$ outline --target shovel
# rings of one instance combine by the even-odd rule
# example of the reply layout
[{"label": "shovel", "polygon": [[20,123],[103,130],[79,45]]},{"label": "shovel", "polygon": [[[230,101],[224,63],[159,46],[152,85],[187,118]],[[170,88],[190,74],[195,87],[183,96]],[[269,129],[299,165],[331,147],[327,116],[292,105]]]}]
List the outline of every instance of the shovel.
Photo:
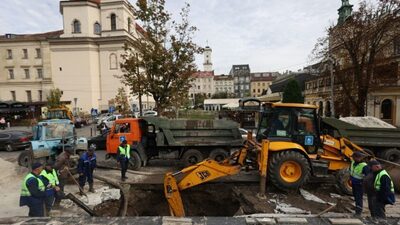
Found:
[{"label": "shovel", "polygon": [[80,193],[85,196],[87,200],[86,202],[89,202],[89,199],[86,193],[84,193],[84,191],[80,186],[76,179],[74,178],[72,174],[68,168],[66,168],[67,171],[70,176],[76,185],[78,186]]}]

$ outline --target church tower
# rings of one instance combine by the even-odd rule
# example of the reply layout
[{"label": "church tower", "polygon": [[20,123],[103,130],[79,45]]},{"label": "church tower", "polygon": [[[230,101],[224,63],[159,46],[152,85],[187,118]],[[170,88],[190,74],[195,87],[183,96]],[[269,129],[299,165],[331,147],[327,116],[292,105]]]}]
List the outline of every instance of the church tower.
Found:
[{"label": "church tower", "polygon": [[347,18],[351,16],[353,5],[350,5],[349,0],[342,0],[342,5],[338,10],[339,17],[338,19],[338,23],[339,25],[343,23]]},{"label": "church tower", "polygon": [[211,56],[212,50],[209,46],[206,46],[204,49],[204,57],[203,70],[206,71],[213,71],[212,64]]}]

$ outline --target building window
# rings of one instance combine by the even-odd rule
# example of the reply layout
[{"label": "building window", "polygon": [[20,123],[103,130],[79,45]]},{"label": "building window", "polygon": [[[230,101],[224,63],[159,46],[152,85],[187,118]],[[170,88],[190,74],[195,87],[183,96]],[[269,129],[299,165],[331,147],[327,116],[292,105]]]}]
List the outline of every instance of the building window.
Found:
[{"label": "building window", "polygon": [[257,89],[257,93],[260,93],[260,89]]},{"label": "building window", "polygon": [[43,100],[43,94],[42,90],[38,90],[38,99],[41,103]]},{"label": "building window", "polygon": [[81,24],[79,20],[74,20],[73,23],[73,32],[71,33],[81,33]]},{"label": "building window", "polygon": [[94,34],[100,35],[101,33],[101,27],[100,23],[96,22],[94,25]]},{"label": "building window", "polygon": [[24,69],[25,79],[30,79],[30,73],[29,69]]},{"label": "building window", "polygon": [[43,70],[40,68],[38,68],[37,71],[37,78],[42,79],[43,77]]},{"label": "building window", "polygon": [[23,49],[23,59],[27,59],[28,57],[28,50],[27,49]]},{"label": "building window", "polygon": [[131,26],[132,22],[131,18],[126,19],[128,20],[128,33],[131,33]]},{"label": "building window", "polygon": [[111,53],[113,54],[110,54],[110,59],[109,57],[110,63],[110,69],[116,69],[118,68],[117,61],[117,55],[115,53]]},{"label": "building window", "polygon": [[253,89],[254,94],[256,91],[256,89]]},{"label": "building window", "polygon": [[12,101],[16,101],[16,92],[14,91],[10,91]]},{"label": "building window", "polygon": [[32,95],[30,90],[28,90],[26,91],[27,97],[27,102],[32,102]]},{"label": "building window", "polygon": [[11,49],[7,49],[7,59],[12,59],[12,50]]},{"label": "building window", "polygon": [[110,19],[111,25],[111,29],[112,31],[116,30],[116,16],[113,12],[113,14],[111,14]]},{"label": "building window", "polygon": [[198,90],[200,90],[201,86],[200,88],[200,84],[198,87]]},{"label": "building window", "polygon": [[10,81],[11,80],[15,79],[14,74],[14,70],[12,69],[8,69],[9,77]]},{"label": "building window", "polygon": [[40,48],[36,48],[36,58],[42,58],[41,49]]}]

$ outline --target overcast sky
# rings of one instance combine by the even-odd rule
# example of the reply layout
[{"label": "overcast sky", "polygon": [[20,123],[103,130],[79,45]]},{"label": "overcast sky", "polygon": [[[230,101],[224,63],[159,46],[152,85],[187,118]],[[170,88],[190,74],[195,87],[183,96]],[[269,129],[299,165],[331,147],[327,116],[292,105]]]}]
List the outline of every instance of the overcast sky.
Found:
[{"label": "overcast sky", "polygon": [[[323,36],[327,27],[336,22],[338,16],[337,11],[341,4],[341,0],[187,0],[191,5],[191,23],[199,28],[195,40],[200,46],[205,46],[207,41],[213,50],[212,57],[216,74],[227,74],[233,64],[249,64],[252,72],[259,72],[293,70],[299,69],[308,63],[308,58],[317,38]],[[59,12],[59,0],[1,0],[0,15],[0,34],[9,33],[34,33],[62,29],[62,18]],[[185,0],[167,0],[167,7],[171,13],[176,14],[184,4]],[[198,56],[197,61],[198,68],[202,70],[203,56]],[[351,4],[357,5],[360,0],[350,0]],[[136,0],[130,0],[133,5]]]}]

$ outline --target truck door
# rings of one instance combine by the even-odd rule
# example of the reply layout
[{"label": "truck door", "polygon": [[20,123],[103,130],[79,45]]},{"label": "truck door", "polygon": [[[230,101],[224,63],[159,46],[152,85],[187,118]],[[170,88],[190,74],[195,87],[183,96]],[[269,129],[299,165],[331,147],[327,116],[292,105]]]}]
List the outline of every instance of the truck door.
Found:
[{"label": "truck door", "polygon": [[135,130],[134,126],[134,122],[130,121],[128,122],[120,121],[116,121],[115,124],[111,130],[111,132],[107,138],[107,147],[108,153],[117,153],[117,151],[118,147],[123,140],[127,140],[128,144],[132,144],[136,139],[137,142],[137,138],[134,136],[138,134],[133,130]]},{"label": "truck door", "polygon": [[315,110],[313,109],[301,108],[297,108],[299,109],[294,109],[294,122],[293,126],[294,130],[293,135],[296,142],[303,146],[305,150],[309,153],[316,153],[320,144],[319,137],[317,130],[317,124]]}]

